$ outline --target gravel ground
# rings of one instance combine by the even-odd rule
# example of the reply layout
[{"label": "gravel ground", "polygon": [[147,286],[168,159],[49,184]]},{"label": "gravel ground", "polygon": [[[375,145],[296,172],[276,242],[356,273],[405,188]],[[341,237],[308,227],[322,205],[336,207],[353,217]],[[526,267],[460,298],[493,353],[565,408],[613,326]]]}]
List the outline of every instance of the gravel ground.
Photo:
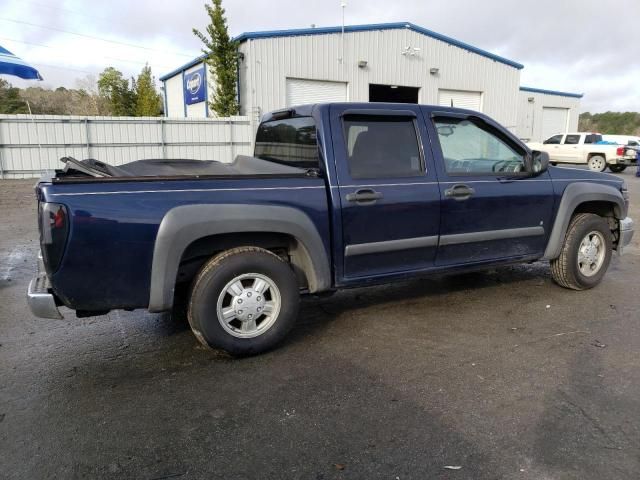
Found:
[{"label": "gravel ground", "polygon": [[[551,280],[548,265],[543,263],[344,292],[327,299],[306,299],[297,326],[281,349],[255,358],[237,360],[200,348],[182,315],[115,312],[101,318],[77,319],[69,310],[62,321],[33,319],[25,303],[25,288],[34,271],[38,246],[32,181],[0,181],[0,479],[78,478],[185,479],[356,479],[637,479],[640,475],[640,244],[637,237],[623,258],[615,258],[603,284],[590,292],[572,292],[556,286]],[[632,195],[632,216],[640,221],[640,181],[625,171]]]}]

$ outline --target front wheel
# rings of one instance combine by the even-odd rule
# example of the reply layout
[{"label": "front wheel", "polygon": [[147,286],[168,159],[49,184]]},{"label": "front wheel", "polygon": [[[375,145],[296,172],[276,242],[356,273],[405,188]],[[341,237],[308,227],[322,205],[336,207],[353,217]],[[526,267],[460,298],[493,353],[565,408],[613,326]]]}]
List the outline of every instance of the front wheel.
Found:
[{"label": "front wheel", "polygon": [[552,276],[556,283],[566,288],[577,290],[584,290],[592,288],[600,283],[608,268],[612,254],[612,235],[608,224],[605,219],[595,214],[582,213],[574,216],[570,222],[560,256],[550,262]]},{"label": "front wheel", "polygon": [[588,166],[590,170],[594,171],[603,172],[606,170],[607,166],[606,157],[599,155],[594,155],[589,158],[588,162]]},{"label": "front wheel", "polygon": [[620,173],[624,171],[627,167],[626,165],[619,165],[615,164],[617,165],[609,165],[609,169],[614,173]]},{"label": "front wheel", "polygon": [[188,308],[188,319],[193,332],[200,342],[207,346],[222,349],[234,355],[249,355],[261,353],[274,347],[285,337],[296,321],[299,304],[299,290],[296,276],[288,264],[272,252],[254,247],[241,247],[224,252],[214,257],[201,269],[192,286]]}]

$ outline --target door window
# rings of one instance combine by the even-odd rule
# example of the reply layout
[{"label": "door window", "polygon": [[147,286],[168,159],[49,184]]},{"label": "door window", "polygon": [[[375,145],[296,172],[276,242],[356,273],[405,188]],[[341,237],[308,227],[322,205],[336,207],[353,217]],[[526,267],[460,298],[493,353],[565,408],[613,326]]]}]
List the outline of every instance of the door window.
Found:
[{"label": "door window", "polygon": [[354,115],[347,115],[344,119],[344,126],[347,149],[348,168],[352,179],[392,178],[412,177],[424,175],[424,171],[414,119],[409,117],[394,116]]},{"label": "door window", "polygon": [[565,136],[564,144],[569,145],[575,145],[579,144],[581,135],[577,134],[569,134]]},{"label": "door window", "polygon": [[562,134],[558,135],[555,135],[549,138],[542,143],[546,144],[560,144],[562,140],[563,136]]},{"label": "door window", "polygon": [[509,174],[516,175],[526,172],[526,166],[523,152],[514,145],[510,144],[507,139],[500,138],[492,129],[481,122],[476,122],[469,119],[451,118],[436,118],[435,123],[447,173],[451,175],[502,175]]}]

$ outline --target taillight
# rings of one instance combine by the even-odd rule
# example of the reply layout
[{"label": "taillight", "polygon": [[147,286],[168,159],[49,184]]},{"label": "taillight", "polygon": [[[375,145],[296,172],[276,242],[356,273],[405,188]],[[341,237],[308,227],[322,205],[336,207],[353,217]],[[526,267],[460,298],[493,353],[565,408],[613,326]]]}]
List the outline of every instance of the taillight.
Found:
[{"label": "taillight", "polygon": [[616,155],[619,156],[624,156],[625,154],[625,147],[618,147],[616,151]]},{"label": "taillight", "polygon": [[64,205],[55,203],[40,203],[40,240],[44,264],[48,274],[54,273],[58,268],[63,256],[69,229],[69,224],[68,213]]}]

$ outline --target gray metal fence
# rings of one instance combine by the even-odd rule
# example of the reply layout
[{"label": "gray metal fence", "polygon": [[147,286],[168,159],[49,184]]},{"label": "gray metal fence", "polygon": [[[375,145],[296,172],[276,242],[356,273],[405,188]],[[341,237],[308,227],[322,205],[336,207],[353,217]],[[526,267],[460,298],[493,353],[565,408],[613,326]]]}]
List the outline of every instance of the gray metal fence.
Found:
[{"label": "gray metal fence", "polygon": [[39,177],[44,170],[61,168],[60,157],[71,156],[79,159],[94,158],[113,165],[117,165],[145,158],[160,158],[209,159],[230,162],[239,154],[250,154],[252,150],[253,130],[249,117],[207,118],[119,117],[90,117],[35,115],[0,115],[0,179]]}]

